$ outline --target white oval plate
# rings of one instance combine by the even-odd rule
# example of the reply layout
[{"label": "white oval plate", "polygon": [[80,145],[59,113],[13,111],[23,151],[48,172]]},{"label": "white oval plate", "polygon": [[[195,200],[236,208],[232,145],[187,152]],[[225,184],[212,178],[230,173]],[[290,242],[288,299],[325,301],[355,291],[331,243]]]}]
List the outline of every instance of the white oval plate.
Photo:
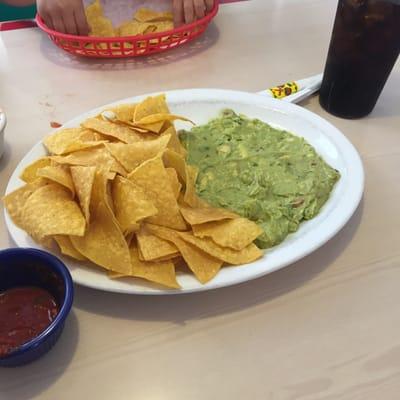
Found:
[{"label": "white oval plate", "polygon": [[[323,119],[307,110],[296,105],[250,93],[211,89],[195,89],[166,92],[167,101],[172,113],[187,117],[197,124],[203,124],[217,115],[223,108],[230,108],[251,118],[258,118],[276,127],[282,128],[305,138],[330,165],[340,171],[341,178],[336,185],[329,199],[319,214],[312,220],[302,223],[298,231],[288,236],[283,243],[265,252],[263,258],[248,265],[240,266],[224,267],[213,280],[203,286],[191,275],[183,273],[177,277],[182,290],[164,290],[133,278],[110,280],[102,270],[90,267],[66,257],[61,257],[69,269],[75,282],[82,285],[106,291],[136,294],[150,294],[154,295],[184,293],[208,290],[231,285],[254,279],[289,265],[316,250],[336,234],[348,221],[356,209],[362,196],[364,181],[363,167],[359,155],[353,146],[340,131]],[[26,155],[14,171],[7,186],[6,193],[11,192],[23,184],[19,177],[24,168],[38,158],[47,154],[42,144],[38,142]],[[26,233],[14,225],[6,211],[5,218],[8,229],[13,239],[19,247],[33,247],[40,248]],[[106,106],[102,106],[78,117],[65,124],[63,128],[77,126],[88,117],[96,115]],[[142,101],[148,94],[119,101],[108,105],[115,105],[121,103]],[[177,129],[185,126],[177,122]]]}]

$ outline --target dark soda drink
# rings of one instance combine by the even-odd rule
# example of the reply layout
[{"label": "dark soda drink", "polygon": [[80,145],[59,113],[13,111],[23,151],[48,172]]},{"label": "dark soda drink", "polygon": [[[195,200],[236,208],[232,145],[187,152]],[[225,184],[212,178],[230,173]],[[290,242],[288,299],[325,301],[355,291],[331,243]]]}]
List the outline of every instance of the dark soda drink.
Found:
[{"label": "dark soda drink", "polygon": [[400,52],[400,0],[339,0],[335,21],[319,97],[321,106],[330,113],[345,118],[360,118],[370,113],[374,107]]}]

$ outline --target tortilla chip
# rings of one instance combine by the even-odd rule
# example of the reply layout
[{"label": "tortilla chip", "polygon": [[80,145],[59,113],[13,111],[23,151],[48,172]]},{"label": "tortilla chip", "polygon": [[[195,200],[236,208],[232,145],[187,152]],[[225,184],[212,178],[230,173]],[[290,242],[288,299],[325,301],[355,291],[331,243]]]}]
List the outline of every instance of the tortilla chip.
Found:
[{"label": "tortilla chip", "polygon": [[148,97],[143,101],[137,105],[134,115],[134,123],[146,117],[154,114],[158,114],[163,113],[161,114],[169,113],[168,107],[166,103],[166,98],[164,94],[152,97]]},{"label": "tortilla chip", "polygon": [[48,157],[44,157],[37,160],[25,168],[21,175],[20,174],[20,179],[27,183],[31,183],[34,181],[38,178],[37,174],[37,170],[44,167],[49,166],[50,166],[52,160]]},{"label": "tortilla chip", "polygon": [[174,29],[174,25],[172,21],[159,21],[161,22],[157,22],[156,25],[157,29],[156,30],[157,33],[162,32],[163,32]]},{"label": "tortilla chip", "polygon": [[155,134],[159,134],[162,129],[163,129],[165,121],[160,121],[158,122],[157,122],[140,126],[134,123],[131,124],[131,126],[135,129],[141,130],[146,132]]},{"label": "tortilla chip", "polygon": [[[126,21],[121,24],[116,30],[119,36],[134,36],[151,33],[153,32],[157,32],[159,23],[152,23],[136,21]],[[126,46],[129,43],[125,43]]]},{"label": "tortilla chip", "polygon": [[106,176],[107,180],[112,180],[110,181],[114,180],[117,175],[115,172],[107,172]]},{"label": "tortilla chip", "polygon": [[178,289],[180,286],[178,282],[176,281],[175,268],[174,264],[170,261],[156,262],[148,262],[140,260],[138,256],[138,252],[136,247],[132,246],[130,249],[130,253],[132,266],[132,276],[142,278],[147,280],[153,282],[166,286],[166,287]]},{"label": "tortilla chip", "polygon": [[171,258],[179,255],[177,247],[171,243],[154,235],[147,230],[143,225],[142,227],[136,234],[138,245],[142,259],[146,261],[152,261],[157,259],[166,258],[166,257]]},{"label": "tortilla chip", "polygon": [[119,143],[110,143],[106,145],[107,148],[114,158],[121,163],[128,172],[131,172],[142,163],[160,154],[165,150],[170,139],[170,136],[167,135],[153,140],[127,144]]},{"label": "tortilla chip", "polygon": [[[128,128],[132,132],[137,135],[137,141],[141,141],[150,140],[157,138],[157,137],[154,133],[150,131],[149,127],[150,125],[145,128],[142,128],[138,126],[133,122],[118,119],[115,114],[110,111],[111,110],[107,110],[101,113],[101,118],[104,120],[120,126],[124,128]],[[114,138],[114,142],[119,140]]]},{"label": "tortilla chip", "polygon": [[122,142],[127,143],[132,143],[144,140],[140,135],[133,130],[126,126],[120,125],[113,122],[107,121],[101,119],[95,118],[89,118],[82,123],[82,126],[86,128],[91,129],[104,135],[112,137],[117,139]]},{"label": "tortilla chip", "polygon": [[[124,124],[128,126],[136,132],[139,133],[145,134],[149,136],[149,139],[154,139],[154,135],[158,135],[162,130],[164,126],[164,121],[157,122],[143,126],[140,126],[133,122],[124,121],[117,119],[116,118],[114,122]],[[142,134],[142,139],[145,140],[147,136],[143,135]]]},{"label": "tortilla chip", "polygon": [[29,197],[39,188],[47,184],[47,181],[41,178],[36,178],[36,180],[21,187],[10,193],[2,198],[6,209],[9,215],[15,224],[24,230],[24,226],[22,216],[22,211],[25,204]]},{"label": "tortilla chip", "polygon": [[90,202],[92,189],[96,171],[96,166],[71,166],[70,169],[72,178],[76,191],[82,211],[85,217],[87,224],[90,220]]},{"label": "tortilla chip", "polygon": [[249,263],[263,256],[263,252],[252,243],[246,247],[239,251],[226,247],[222,247],[216,244],[213,240],[209,238],[205,238],[201,239],[188,232],[178,232],[178,234],[182,239],[188,243],[190,243],[210,255],[218,259],[231,264],[236,265]]},{"label": "tortilla chip", "polygon": [[138,28],[139,34],[146,34],[156,32],[157,28],[156,24],[154,23],[138,22]]},{"label": "tortilla chip", "polygon": [[68,189],[71,193],[73,198],[75,194],[75,189],[69,169],[60,165],[55,166],[48,166],[41,168],[37,170],[37,176],[40,177],[45,178],[49,180],[57,183],[63,186]]},{"label": "tortilla chip", "polygon": [[103,10],[100,0],[95,0],[89,5],[85,8],[85,12],[88,19],[92,17],[103,15]]},{"label": "tortilla chip", "polygon": [[[65,148],[63,154],[67,154],[76,151],[92,148],[96,147],[108,142],[108,140],[104,140],[104,138],[102,139],[96,139],[93,141],[89,141],[79,140],[73,143]],[[90,130],[85,130],[88,131]]]},{"label": "tortilla chip", "polygon": [[60,235],[57,235],[53,236],[54,241],[55,240],[59,247],[62,254],[66,255],[78,260],[86,260],[86,257],[85,257],[76,250],[71,241],[69,237],[70,236]]},{"label": "tortilla chip", "polygon": [[126,235],[131,232],[138,230],[138,222],[145,218],[153,216],[157,214],[158,210],[142,188],[131,181],[121,177],[118,175],[112,185],[112,194],[115,210],[115,214],[122,231]]},{"label": "tortilla chip", "polygon": [[195,225],[202,224],[207,222],[216,221],[227,219],[231,219],[240,217],[237,214],[221,208],[208,207],[200,208],[194,208],[186,207],[181,205],[180,208],[182,214],[185,220],[191,225]]},{"label": "tortilla chip", "polygon": [[105,169],[96,169],[96,170],[92,186],[90,201],[90,213],[94,212],[101,201],[105,202],[110,207],[107,196],[108,176],[109,172]]},{"label": "tortilla chip", "polygon": [[82,133],[82,128],[66,128],[58,131],[46,137],[43,141],[43,143],[49,152],[53,154],[62,154],[65,147],[69,144],[79,140],[80,136]]},{"label": "tortilla chip", "polygon": [[121,273],[108,270],[107,272],[107,276],[112,279],[118,279],[123,278],[130,277],[133,275],[129,275]]},{"label": "tortilla chip", "polygon": [[196,188],[195,186],[198,173],[198,169],[194,167],[189,165],[186,165],[186,184],[185,193],[183,199],[185,203],[192,207],[199,207],[201,204],[200,200],[197,195],[196,192]]},{"label": "tortilla chip", "polygon": [[115,37],[115,32],[111,21],[103,15],[98,13],[86,13],[87,19],[88,24],[90,28],[89,36],[104,37]]},{"label": "tortilla chip", "polygon": [[[128,247],[132,244],[134,243],[135,236],[135,232],[133,232],[129,233],[129,234],[125,236],[126,241],[128,245]],[[139,230],[139,225],[138,228]]]},{"label": "tortilla chip", "polygon": [[[121,37],[128,36],[135,36],[142,35],[158,31],[157,30],[157,23],[142,22],[134,20],[132,21],[126,21],[124,22],[116,28],[116,34]],[[124,45],[129,48],[133,48],[132,44],[128,42],[125,42]]]},{"label": "tortilla chip", "polygon": [[178,199],[182,186],[178,179],[177,173],[175,169],[173,168],[166,168],[166,171],[168,175],[172,189],[175,195],[175,198]]},{"label": "tortilla chip", "polygon": [[165,123],[164,124],[164,129],[161,133],[161,136],[167,135],[171,135],[171,138],[169,142],[168,147],[172,150],[186,158],[187,151],[186,150],[182,145],[179,139],[175,128],[172,123],[168,122],[167,122]]},{"label": "tortilla chip", "polygon": [[[139,22],[137,21],[126,21],[121,24],[117,29],[118,35],[123,37],[124,36],[135,36],[141,33],[139,29],[140,27]],[[134,118],[130,119],[131,120]]]},{"label": "tortilla chip", "polygon": [[174,168],[176,171],[181,182],[185,184],[185,193],[182,200],[189,206],[199,208],[204,207],[208,207],[208,204],[197,196],[195,187],[195,183],[197,176],[197,170],[194,166],[187,165],[185,160],[184,155],[180,154],[173,150],[167,148],[163,155],[163,160],[166,167]]},{"label": "tortilla chip", "polygon": [[146,228],[155,235],[171,242],[176,246],[190,269],[201,283],[205,283],[212,279],[219,271],[223,263],[222,261],[211,256],[205,252],[181,239],[178,235],[177,232],[167,228],[151,224],[145,224]]},{"label": "tortilla chip", "polygon": [[138,21],[143,22],[165,21],[173,21],[173,16],[171,12],[159,12],[143,7],[137,10],[133,18]]},{"label": "tortilla chip", "polygon": [[128,175],[126,171],[123,167],[118,161],[114,159],[110,153],[104,146],[101,146],[96,148],[88,150],[83,150],[72,153],[65,156],[51,156],[51,160],[53,160],[60,164],[72,165],[91,166],[95,166],[110,170],[124,176]]},{"label": "tortilla chip", "polygon": [[82,133],[80,136],[80,140],[85,143],[88,142],[97,142],[100,144],[105,143],[116,140],[116,139],[101,134],[93,130],[87,129],[83,129]]},{"label": "tortilla chip", "polygon": [[156,157],[147,161],[146,161],[135,169],[128,177],[134,183],[143,188],[146,194],[158,210],[158,214],[148,218],[149,222],[182,230],[186,228],[186,225],[179,211],[178,205],[166,171],[160,157]]},{"label": "tortilla chip", "polygon": [[[59,131],[51,135],[44,139],[43,143],[47,149],[51,154],[57,155],[61,155],[80,150],[97,146],[101,144],[101,142],[95,140],[94,136],[94,132],[86,129],[78,128],[67,128]],[[92,140],[89,140],[90,134]]]},{"label": "tortilla chip", "polygon": [[120,104],[105,111],[109,111],[108,110],[115,114],[116,118],[122,121],[131,122],[133,121],[136,104],[132,104],[128,103],[129,104]]},{"label": "tortilla chip", "polygon": [[178,120],[189,122],[194,125],[194,123],[190,120],[184,117],[167,113],[157,113],[149,115],[143,117],[139,119],[137,119],[137,114],[135,117],[135,122],[138,126],[142,127],[146,127],[147,124],[154,124],[160,122],[167,122],[165,121],[172,122]]},{"label": "tortilla chip", "polygon": [[97,132],[94,131],[89,129],[79,128],[81,131],[81,132],[78,139],[79,140],[83,142],[89,142],[93,141],[94,142],[100,140],[101,140]]},{"label": "tortilla chip", "polygon": [[128,246],[125,239],[111,210],[105,201],[100,201],[95,209],[90,223],[84,237],[71,236],[71,241],[75,248],[83,255],[96,264],[106,269],[124,274],[131,274],[131,264]]},{"label": "tortilla chip", "polygon": [[241,250],[246,247],[256,239],[260,235],[263,233],[262,228],[255,223],[245,218],[236,218],[234,219],[208,222],[200,225],[193,225],[192,227],[194,235],[200,238],[209,237],[220,246],[227,247],[237,250]]},{"label": "tortilla chip", "polygon": [[43,248],[47,249],[50,251],[54,251],[54,249],[55,249],[53,236],[51,236],[43,238],[33,237],[36,243],[40,244]]},{"label": "tortilla chip", "polygon": [[96,210],[99,203],[103,201],[110,210],[115,219],[114,205],[111,193],[110,176],[110,172],[106,170],[97,168],[94,179],[90,201],[90,215],[92,215]]},{"label": "tortilla chip", "polygon": [[[161,257],[151,260],[153,262],[158,262],[169,261],[173,262],[176,267],[178,261],[185,263],[184,262],[179,251],[176,252],[178,253],[169,255],[162,257]],[[143,258],[144,257],[140,258],[143,259]]]},{"label": "tortilla chip", "polygon": [[174,168],[176,171],[181,182],[185,184],[186,184],[186,163],[185,159],[182,155],[177,153],[177,152],[172,150],[169,148],[167,148],[164,153],[163,156],[163,160],[166,167]]},{"label": "tortilla chip", "polygon": [[147,34],[151,33],[156,32],[157,28],[157,26],[153,23],[140,23],[140,30],[143,34]]},{"label": "tortilla chip", "polygon": [[21,218],[23,222],[24,229],[32,236],[40,240],[48,236],[59,235],[72,235],[83,236],[85,232],[85,219],[78,205],[72,200],[68,191],[58,184],[48,184],[37,189],[27,200],[23,208]]}]

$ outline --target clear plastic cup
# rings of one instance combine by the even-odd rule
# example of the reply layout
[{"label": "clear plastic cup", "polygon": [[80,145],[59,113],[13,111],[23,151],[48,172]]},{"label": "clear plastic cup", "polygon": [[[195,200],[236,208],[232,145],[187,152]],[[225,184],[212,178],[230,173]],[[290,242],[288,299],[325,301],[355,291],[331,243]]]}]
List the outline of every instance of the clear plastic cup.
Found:
[{"label": "clear plastic cup", "polygon": [[345,118],[360,118],[370,113],[375,105],[400,52],[400,0],[339,0],[333,31],[320,92],[320,103],[323,108],[332,114]]}]

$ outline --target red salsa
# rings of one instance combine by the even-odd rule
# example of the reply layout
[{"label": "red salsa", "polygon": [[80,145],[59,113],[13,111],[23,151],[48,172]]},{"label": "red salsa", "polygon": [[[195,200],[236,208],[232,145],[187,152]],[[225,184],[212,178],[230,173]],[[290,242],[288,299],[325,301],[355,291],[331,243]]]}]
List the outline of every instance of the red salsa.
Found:
[{"label": "red salsa", "polygon": [[18,287],[9,289],[0,293],[0,357],[3,357],[20,346],[36,337],[48,327],[58,314],[58,307],[54,298],[50,293],[43,289],[38,287]]}]

